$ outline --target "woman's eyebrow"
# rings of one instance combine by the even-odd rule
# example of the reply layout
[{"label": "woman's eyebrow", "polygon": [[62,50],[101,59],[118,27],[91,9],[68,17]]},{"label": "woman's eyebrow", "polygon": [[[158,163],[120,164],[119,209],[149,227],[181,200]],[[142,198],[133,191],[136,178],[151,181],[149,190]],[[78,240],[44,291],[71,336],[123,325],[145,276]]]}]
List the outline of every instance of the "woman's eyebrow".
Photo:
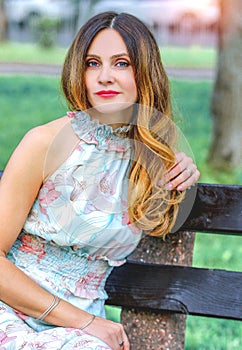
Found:
[{"label": "woman's eyebrow", "polygon": [[100,56],[93,54],[87,54],[86,57],[99,58],[100,58]]},{"label": "woman's eyebrow", "polygon": [[125,56],[129,58],[129,55],[126,53],[119,53],[121,54],[116,54],[110,57],[113,58],[117,58]]},{"label": "woman's eyebrow", "polygon": [[[120,57],[124,57],[125,56],[129,58],[129,55],[128,54],[124,52],[125,53],[121,53],[117,54],[111,56],[111,59],[115,59]],[[98,59],[102,58],[98,55],[94,54],[89,53],[91,54],[87,54],[86,58],[87,57],[98,58]]]}]

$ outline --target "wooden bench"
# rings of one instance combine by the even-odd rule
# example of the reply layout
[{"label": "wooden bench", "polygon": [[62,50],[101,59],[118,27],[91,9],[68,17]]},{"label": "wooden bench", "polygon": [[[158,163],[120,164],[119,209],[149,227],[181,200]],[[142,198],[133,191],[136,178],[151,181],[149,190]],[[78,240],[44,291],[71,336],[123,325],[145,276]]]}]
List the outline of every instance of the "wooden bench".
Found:
[{"label": "wooden bench", "polygon": [[168,235],[165,242],[161,239],[148,236],[141,240],[140,244],[133,254],[129,257],[126,264],[114,269],[107,281],[106,287],[109,297],[107,304],[122,306],[121,319],[129,335],[132,350],[177,350],[184,349],[186,315],[194,315],[238,320],[242,320],[242,272],[237,272],[214,269],[198,268],[192,268],[192,254],[195,232],[217,233],[229,235],[242,235],[242,186],[198,184],[195,200],[191,213],[177,233]]},{"label": "wooden bench", "polygon": [[195,232],[217,233],[229,235],[242,235],[242,186],[199,184],[194,197],[195,201],[191,213],[178,232],[169,234],[165,241],[158,238],[147,236],[142,239],[138,247],[123,266],[115,268],[106,282],[106,289],[109,297],[106,304],[122,307],[121,319],[129,336],[132,350],[179,350],[184,348],[185,327],[186,315],[194,315],[238,320],[242,320],[242,272],[237,272],[214,269],[196,268],[191,267],[192,263],[192,255]]}]

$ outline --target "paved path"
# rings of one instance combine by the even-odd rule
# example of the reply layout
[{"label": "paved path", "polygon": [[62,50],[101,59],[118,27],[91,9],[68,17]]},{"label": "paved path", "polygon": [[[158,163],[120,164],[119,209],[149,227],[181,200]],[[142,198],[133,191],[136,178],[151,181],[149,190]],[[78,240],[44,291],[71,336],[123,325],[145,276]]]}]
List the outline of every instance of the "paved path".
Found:
[{"label": "paved path", "polygon": [[0,74],[3,75],[8,74],[6,75],[13,74],[31,74],[55,76],[59,76],[61,73],[61,66],[57,65],[43,64],[20,63],[12,63],[0,62]]},{"label": "paved path", "polygon": [[[15,63],[4,63],[0,62],[0,75],[11,74],[11,75],[16,74],[32,74],[52,76],[60,76],[61,72],[61,66],[57,65],[43,64],[37,64]],[[215,76],[215,71],[211,69],[197,68],[199,69],[189,68],[176,68],[166,67],[166,69],[168,76],[176,78],[188,79],[197,80],[206,79],[212,80]]]}]

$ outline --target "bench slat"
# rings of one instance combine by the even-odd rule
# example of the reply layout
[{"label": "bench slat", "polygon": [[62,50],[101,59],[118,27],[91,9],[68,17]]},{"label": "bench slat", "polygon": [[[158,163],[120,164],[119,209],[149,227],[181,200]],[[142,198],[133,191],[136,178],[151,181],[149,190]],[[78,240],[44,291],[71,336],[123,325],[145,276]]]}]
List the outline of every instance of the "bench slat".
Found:
[{"label": "bench slat", "polygon": [[241,235],[242,233],[242,186],[209,184],[198,184],[196,199],[189,217],[179,230],[190,231],[232,234]]},{"label": "bench slat", "polygon": [[161,265],[138,263],[129,261],[124,265],[115,269],[108,279],[105,287],[109,297],[107,303],[111,305],[122,306],[130,308],[145,309],[149,309],[152,311],[170,311],[187,314],[214,317],[219,317],[238,320],[242,320],[242,273],[229,271],[166,265]]}]

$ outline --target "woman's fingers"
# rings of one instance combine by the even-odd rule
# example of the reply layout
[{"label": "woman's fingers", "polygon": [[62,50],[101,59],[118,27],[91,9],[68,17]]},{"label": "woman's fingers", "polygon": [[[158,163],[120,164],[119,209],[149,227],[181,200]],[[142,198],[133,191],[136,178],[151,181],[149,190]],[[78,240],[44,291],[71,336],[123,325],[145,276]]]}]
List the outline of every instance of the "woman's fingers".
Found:
[{"label": "woman's fingers", "polygon": [[176,188],[180,191],[185,190],[189,188],[194,185],[198,181],[200,174],[198,170],[196,169],[195,169],[192,171],[186,170],[181,173],[173,182],[172,184],[174,187],[172,188]]},{"label": "woman's fingers", "polygon": [[97,337],[101,339],[107,344],[109,345],[112,350],[130,350],[130,346],[128,338],[124,330],[123,326],[119,323],[114,322],[98,317],[96,317],[92,324],[86,329],[87,333],[88,333]]},{"label": "woman's fingers", "polygon": [[121,329],[122,335],[121,333],[120,339],[118,343],[119,347],[119,350],[130,350],[130,345],[127,335],[124,330],[123,326],[121,324],[120,327],[121,325]]},{"label": "woman's fingers", "polygon": [[158,183],[164,185],[167,189],[171,190],[175,188],[178,190],[185,190],[190,187],[194,185],[198,180],[200,176],[200,173],[197,168],[193,161],[193,159],[189,157],[184,153],[179,151],[176,155],[176,162],[174,166],[166,173],[163,180]]},{"label": "woman's fingers", "polygon": [[123,342],[124,340],[123,348],[121,347],[122,350],[130,350],[130,344],[127,336],[125,332],[124,333],[124,337]]}]

